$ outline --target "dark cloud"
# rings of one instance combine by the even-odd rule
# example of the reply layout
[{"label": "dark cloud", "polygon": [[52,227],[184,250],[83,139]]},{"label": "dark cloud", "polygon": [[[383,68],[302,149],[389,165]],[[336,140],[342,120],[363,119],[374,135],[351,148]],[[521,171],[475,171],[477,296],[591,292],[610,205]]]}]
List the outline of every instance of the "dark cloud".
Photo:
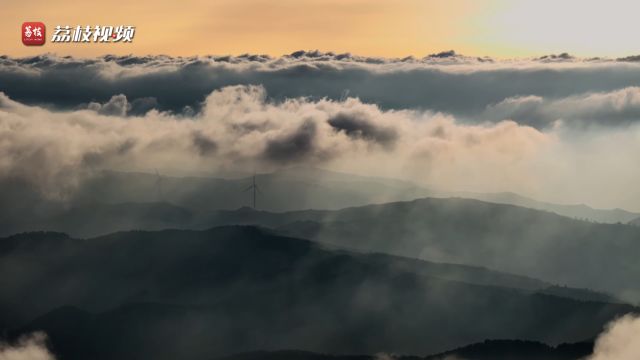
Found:
[{"label": "dark cloud", "polygon": [[319,155],[314,147],[317,130],[315,122],[310,121],[304,121],[294,132],[272,140],[268,141],[263,154],[265,159],[272,162],[281,163],[287,163],[300,160],[309,157],[315,157]]},{"label": "dark cloud", "polygon": [[85,166],[90,168],[102,166],[114,157],[120,157],[128,155],[134,148],[137,140],[129,138],[119,143],[107,146],[102,149],[90,150],[85,153],[82,157],[81,163],[83,167]]},{"label": "dark cloud", "polygon": [[127,114],[136,116],[143,115],[149,111],[153,109],[159,108],[159,105],[157,99],[153,97],[144,97],[135,99],[130,103],[130,107]]},{"label": "dark cloud", "polygon": [[391,127],[386,127],[377,125],[363,113],[349,113],[341,112],[328,119],[328,123],[337,131],[344,131],[349,137],[358,138],[377,143],[388,148],[392,147],[395,143],[398,137],[397,132]]},{"label": "dark cloud", "polygon": [[621,57],[623,58],[618,58],[617,61],[626,62],[640,62],[640,55],[631,55],[633,56]]},{"label": "dark cloud", "polygon": [[433,58],[447,58],[456,57],[457,55],[455,51],[454,50],[450,50],[448,51],[444,51],[442,52],[429,55],[428,57]]},{"label": "dark cloud", "polygon": [[212,139],[201,132],[197,131],[192,134],[193,145],[196,150],[200,156],[207,156],[215,154],[218,147],[217,143]]},{"label": "dark cloud", "polygon": [[564,52],[566,53],[555,54],[545,55],[538,58],[536,59],[538,60],[546,62],[561,61],[566,61],[575,60],[576,58],[568,53]]}]

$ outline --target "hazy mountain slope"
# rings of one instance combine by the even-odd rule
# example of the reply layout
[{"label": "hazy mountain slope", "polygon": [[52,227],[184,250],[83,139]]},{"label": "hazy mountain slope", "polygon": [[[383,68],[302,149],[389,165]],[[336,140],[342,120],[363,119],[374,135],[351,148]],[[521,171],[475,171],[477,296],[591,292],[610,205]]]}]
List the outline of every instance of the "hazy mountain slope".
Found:
[{"label": "hazy mountain slope", "polygon": [[[430,195],[430,191],[403,181],[346,174],[311,168],[295,168],[269,174],[257,174],[256,178],[260,191],[257,197],[258,208],[273,211],[283,211],[315,208],[320,209],[337,209],[345,207],[401,200],[409,200]],[[135,173],[103,172],[85,181],[74,195],[74,202],[99,202],[108,203],[131,202],[168,202],[194,210],[235,209],[252,204],[252,192],[244,190],[252,184],[252,177],[236,179],[221,179],[202,177],[172,177],[153,174]]]},{"label": "hazy mountain slope", "polygon": [[524,338],[550,343],[573,342],[595,336],[610,319],[636,309],[626,305],[579,301],[494,286],[481,286],[429,276],[429,270],[413,271],[399,258],[326,249],[308,241],[282,237],[251,227],[225,227],[204,231],[125,232],[87,240],[76,240],[57,233],[25,234],[0,240],[0,325],[20,330],[11,334],[46,329],[59,356],[64,359],[109,358],[194,359],[256,349],[272,350],[290,348],[320,352],[373,354],[381,351],[415,354],[432,353],[491,338]]},{"label": "hazy mountain slope", "polygon": [[168,203],[129,203],[107,204],[96,203],[72,207],[54,216],[42,220],[43,228],[78,234],[90,234],[94,235],[135,229],[158,230],[175,227],[183,227],[189,224],[194,220],[195,216],[191,211]]},{"label": "hazy mountain slope", "polygon": [[30,209],[16,210],[7,209],[0,217],[0,236],[8,236],[12,234],[29,231],[49,231],[70,233],[75,236],[86,237],[98,236],[118,231],[124,231],[137,229],[156,230],[171,228],[189,228],[197,219],[197,214],[187,209],[167,203],[119,203],[113,204],[97,203],[74,205],[42,201]]},{"label": "hazy mountain slope", "polygon": [[441,262],[482,266],[506,272],[529,276],[553,283],[608,292],[631,301],[640,300],[640,287],[636,280],[640,275],[640,265],[634,257],[640,250],[640,229],[635,226],[591,223],[571,219],[547,212],[512,206],[465,199],[442,199],[428,198],[413,201],[349,208],[337,211],[304,211],[276,214],[247,210],[212,213],[205,223],[212,224],[257,224],[273,227],[286,234],[368,251],[374,251],[426,259]]},{"label": "hazy mountain slope", "polygon": [[[49,219],[40,219],[40,228],[62,232],[69,232],[77,236],[103,235],[115,231],[124,231],[139,228],[152,230],[170,228],[206,228],[212,225],[259,224],[279,227],[287,224],[281,214],[255,211],[249,208],[243,208],[236,211],[223,211],[215,212],[215,216],[204,216],[200,214],[194,214],[184,209],[165,203],[130,203],[126,204],[94,204],[71,208],[57,214]],[[400,261],[407,270],[421,272],[427,269],[429,274],[447,279],[479,284],[509,287],[552,294],[575,299],[614,302],[619,300],[602,293],[590,292],[580,289],[558,287],[546,282],[526,277],[508,274],[477,267],[439,263],[426,263],[407,258]],[[284,232],[290,232],[287,226],[283,226]]]},{"label": "hazy mountain slope", "polygon": [[630,225],[640,226],[640,217],[637,218],[629,222]]},{"label": "hazy mountain slope", "polygon": [[384,354],[365,356],[334,355],[297,351],[252,352],[236,354],[218,359],[221,360],[377,360],[388,358],[400,360],[434,360],[453,359],[476,360],[577,360],[582,359],[591,354],[593,350],[593,342],[584,342],[568,344],[563,344],[553,347],[537,342],[518,340],[489,340],[466,346],[439,354],[426,356],[405,356],[394,354],[392,357]]},{"label": "hazy mountain slope", "polygon": [[[217,209],[235,209],[252,204],[252,191],[245,191],[252,183],[252,178],[222,179],[199,177],[171,177],[154,174],[114,172],[101,172],[80,182],[77,188],[66,189],[64,194],[42,194],[34,185],[16,180],[4,181],[0,184],[0,237],[24,231],[59,231],[82,237],[92,237],[115,231],[139,229],[152,230],[166,228],[191,228],[201,214]],[[273,211],[312,209],[334,209],[403,200],[411,200],[428,196],[447,197],[452,193],[431,191],[404,181],[355,175],[328,171],[315,168],[294,168],[273,173],[256,175],[259,189],[257,196],[257,208]],[[538,202],[512,193],[487,194],[467,193],[454,193],[463,197],[476,198],[490,202],[511,204],[550,211],[568,216],[602,222],[626,222],[640,215],[620,210],[595,210],[582,205],[571,206]]]},{"label": "hazy mountain slope", "polygon": [[587,356],[592,354],[594,343],[589,341],[567,344],[563,344],[553,347],[537,342],[517,340],[490,340],[466,346],[439,354],[425,357],[425,360],[459,359],[472,360],[576,360],[583,359]]},{"label": "hazy mountain slope", "polygon": [[[296,350],[282,350],[278,351],[265,351],[245,352],[219,358],[216,360],[373,360],[377,357],[373,355],[336,355],[320,353],[315,353]],[[419,357],[414,357],[398,356],[399,360],[419,359]]]},{"label": "hazy mountain slope", "polygon": [[[441,262],[476,265],[544,280],[549,283],[608,292],[629,301],[640,301],[638,286],[633,280],[640,272],[631,255],[638,246],[639,228],[628,226],[593,224],[569,219],[549,213],[510,206],[460,199],[432,199],[413,202],[377,205],[333,211],[300,211],[283,213],[257,212],[247,208],[234,211],[196,212],[165,203],[135,204],[101,204],[80,202],[71,207],[36,201],[26,210],[20,209],[5,211],[2,230],[4,234],[27,230],[39,229],[70,232],[75,236],[94,236],[116,230],[178,228],[191,228],[202,229],[217,225],[236,224],[258,224],[278,229],[287,234],[365,250],[424,258]],[[603,272],[594,265],[603,262],[611,271]]]},{"label": "hazy mountain slope", "polygon": [[449,196],[474,199],[490,202],[514,205],[553,212],[561,215],[578,219],[582,219],[604,223],[627,223],[632,220],[640,217],[640,213],[636,213],[621,209],[595,209],[589,206],[582,204],[569,205],[552,203],[539,201],[510,192],[494,193],[453,192],[445,194]]},{"label": "hazy mountain slope", "polygon": [[[406,181],[375,177],[368,177],[308,167],[297,167],[266,174],[257,174],[256,181],[261,190],[257,196],[258,209],[270,211],[286,211],[310,209],[335,209],[379,203],[410,200],[429,196],[442,197],[459,197],[520,206],[549,211],[569,217],[605,223],[626,223],[633,219],[640,217],[640,213],[635,213],[620,209],[595,209],[585,205],[565,205],[539,201],[512,193],[487,193],[439,191],[428,189]],[[194,210],[235,209],[252,204],[252,192],[242,192],[253,183],[251,178],[221,179],[202,177],[172,177],[155,174],[111,172],[102,172],[84,182],[74,197],[76,202],[97,202],[108,203],[131,202],[168,202]]]}]

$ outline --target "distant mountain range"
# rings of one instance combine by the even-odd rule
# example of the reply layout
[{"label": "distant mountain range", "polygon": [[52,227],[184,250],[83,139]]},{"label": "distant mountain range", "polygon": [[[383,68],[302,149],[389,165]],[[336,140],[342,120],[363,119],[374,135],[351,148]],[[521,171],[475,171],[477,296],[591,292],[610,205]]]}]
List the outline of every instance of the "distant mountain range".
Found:
[{"label": "distant mountain range", "polygon": [[[329,171],[316,168],[293,168],[267,174],[256,174],[256,180],[260,189],[257,204],[259,208],[271,211],[286,211],[308,209],[338,209],[346,207],[401,200],[410,200],[431,195],[432,191],[417,186],[409,182],[392,179],[368,177]],[[72,203],[167,202],[196,211],[207,211],[219,209],[236,209],[240,207],[252,205],[252,193],[244,191],[252,182],[252,177],[233,179],[223,179],[207,177],[173,177],[156,174],[112,172],[102,172],[84,181],[74,193]]]},{"label": "distant mountain range", "polygon": [[[459,198],[435,198],[353,207],[337,210],[313,210],[278,212],[256,211],[246,207],[235,210],[196,210],[208,204],[224,204],[225,197],[238,199],[247,180],[223,180],[196,178],[175,178],[173,186],[167,186],[168,179],[161,180],[162,194],[183,205],[164,202],[119,202],[125,199],[140,201],[154,200],[156,175],[119,173],[105,173],[104,177],[97,178],[82,185],[73,202],[65,204],[42,201],[26,185],[17,183],[3,188],[5,200],[19,197],[22,201],[1,201],[9,207],[0,212],[0,227],[5,235],[22,231],[45,230],[66,232],[78,237],[91,237],[112,232],[137,229],[156,230],[169,228],[202,229],[217,225],[252,224],[276,229],[279,233],[355,249],[392,254],[443,262],[480,266],[539,279],[549,284],[596,290],[633,303],[640,301],[640,287],[634,281],[640,274],[640,265],[633,256],[639,246],[640,228],[626,225],[602,224],[574,220],[549,212],[502,204]],[[312,170],[303,173],[298,169],[289,173],[265,175],[259,183],[263,192],[281,193],[281,208],[290,199],[304,199],[302,185],[312,181],[331,185],[295,204],[301,207],[305,201],[328,193],[324,200],[334,197],[347,203],[366,200],[367,187],[397,190],[396,195],[411,198],[420,193],[411,185],[402,181],[354,177],[350,175]],[[220,197],[218,202],[202,201],[213,195]],[[341,196],[342,192],[360,194],[355,197]],[[295,196],[286,195],[287,183]],[[607,272],[601,271],[601,266],[607,266]],[[182,187],[185,181],[193,185]],[[115,202],[101,202],[110,199]]]},{"label": "distant mountain range", "polygon": [[[110,172],[102,172],[88,178],[67,194],[64,201],[49,199],[29,184],[15,179],[4,180],[0,185],[0,237],[24,231],[45,230],[61,231],[84,237],[105,234],[113,231],[139,229],[156,230],[173,227],[184,227],[196,220],[204,213],[214,210],[233,210],[253,204],[251,191],[244,191],[252,182],[252,178],[222,179],[199,177],[170,177],[157,174]],[[427,197],[461,197],[502,204],[509,204],[552,212],[574,218],[605,223],[640,223],[640,214],[618,209],[612,210],[600,210],[581,205],[563,205],[540,202],[511,193],[486,194],[465,192],[445,192],[426,189],[409,182],[384,178],[366,177],[323,170],[315,168],[294,168],[274,173],[255,175],[260,190],[257,196],[258,209],[280,212],[311,209],[324,210],[337,210],[342,208],[397,201],[406,201]]]},{"label": "distant mountain range", "polygon": [[[640,214],[620,209],[595,209],[583,204],[567,205],[537,201],[514,193],[489,193],[457,192],[429,189],[407,181],[376,177],[368,177],[308,167],[296,167],[272,173],[256,175],[256,180],[261,190],[258,196],[258,208],[269,211],[289,211],[311,209],[334,210],[349,207],[389,202],[412,200],[425,197],[459,197],[520,206],[547,211],[574,218],[605,223],[625,223],[640,218]],[[72,203],[124,203],[167,202],[195,211],[206,211],[220,209],[230,210],[252,205],[251,192],[243,192],[252,182],[251,177],[232,179],[222,179],[206,177],[172,177],[159,174],[103,172],[87,179],[74,193]]]},{"label": "distant mountain range", "polygon": [[349,208],[336,211],[323,211],[315,210],[279,213],[254,211],[248,208],[232,211],[213,212],[203,220],[203,225],[255,224],[273,228],[284,234],[355,249],[407,256],[441,262],[475,265],[527,276],[558,284],[607,292],[627,301],[636,302],[640,299],[640,287],[634,279],[640,277],[640,265],[633,255],[640,252],[640,228],[628,225],[602,224],[579,221],[547,212],[509,205],[489,203],[476,200],[453,198],[449,199],[427,198],[418,200]]},{"label": "distant mountain range", "polygon": [[359,253],[320,245],[253,227],[231,226],[202,231],[180,230],[122,232],[86,240],[74,239],[60,233],[28,233],[0,239],[0,324],[10,338],[42,329],[49,335],[53,352],[63,359],[204,359],[250,350],[297,349],[314,352],[344,354],[374,354],[382,351],[403,354],[423,354],[436,353],[486,339],[519,338],[554,344],[592,339],[613,318],[639,309],[624,304],[579,300],[538,292],[538,281],[473,267],[437,264],[389,255]]},{"label": "distant mountain range", "polygon": [[436,360],[453,359],[476,360],[580,360],[591,354],[593,350],[593,342],[584,342],[568,344],[562,344],[554,347],[538,342],[518,340],[489,340],[466,346],[435,355],[421,356],[406,356],[394,354],[380,354],[367,356],[347,355],[335,355],[315,353],[300,351],[275,351],[269,352],[263,351],[242,353],[224,357],[217,360],[380,360],[384,359],[405,360]]},{"label": "distant mountain range", "polygon": [[564,204],[558,204],[534,200],[517,194],[508,192],[498,193],[490,193],[456,192],[444,193],[453,197],[457,197],[473,199],[496,203],[507,204],[547,211],[572,218],[603,223],[629,223],[635,219],[640,219],[640,213],[636,213],[621,209],[595,209],[583,204],[568,205]]}]

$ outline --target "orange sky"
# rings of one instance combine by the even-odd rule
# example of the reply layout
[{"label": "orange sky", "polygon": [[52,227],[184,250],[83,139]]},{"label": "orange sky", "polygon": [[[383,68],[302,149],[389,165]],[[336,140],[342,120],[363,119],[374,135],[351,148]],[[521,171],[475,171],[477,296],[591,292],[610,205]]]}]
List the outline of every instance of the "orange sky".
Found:
[{"label": "orange sky", "polygon": [[[583,55],[626,55],[640,49],[629,35],[635,21],[626,26],[628,16],[634,17],[640,8],[633,0],[613,0],[596,4],[575,0],[552,1],[548,0],[391,0],[213,0],[97,2],[63,0],[57,1],[32,0],[3,3],[0,15],[0,42],[3,54],[22,56],[50,52],[62,55],[94,56],[104,54],[155,54],[188,55],[260,53],[276,56],[302,49],[342,52],[375,56],[423,56],[430,53],[453,49],[460,53],[503,57],[535,55],[566,51]],[[53,44],[49,42],[54,25],[88,25],[134,25],[138,29],[132,44]],[[47,44],[40,47],[25,47],[20,40],[20,26],[23,21],[43,21],[48,27]]]}]

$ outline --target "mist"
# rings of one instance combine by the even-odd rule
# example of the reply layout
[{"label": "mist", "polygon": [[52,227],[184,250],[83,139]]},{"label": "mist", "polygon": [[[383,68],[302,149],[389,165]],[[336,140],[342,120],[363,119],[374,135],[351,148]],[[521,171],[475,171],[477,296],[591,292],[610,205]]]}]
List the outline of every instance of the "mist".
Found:
[{"label": "mist", "polygon": [[47,348],[46,344],[47,336],[41,332],[35,332],[37,333],[28,334],[21,337],[13,344],[0,342],[0,360],[55,360],[55,356],[52,355]]},{"label": "mist", "polygon": [[640,358],[640,344],[637,342],[640,337],[640,318],[636,315],[630,314],[622,317],[610,323],[602,334],[596,340],[595,345],[594,354],[585,360],[630,360]]}]

